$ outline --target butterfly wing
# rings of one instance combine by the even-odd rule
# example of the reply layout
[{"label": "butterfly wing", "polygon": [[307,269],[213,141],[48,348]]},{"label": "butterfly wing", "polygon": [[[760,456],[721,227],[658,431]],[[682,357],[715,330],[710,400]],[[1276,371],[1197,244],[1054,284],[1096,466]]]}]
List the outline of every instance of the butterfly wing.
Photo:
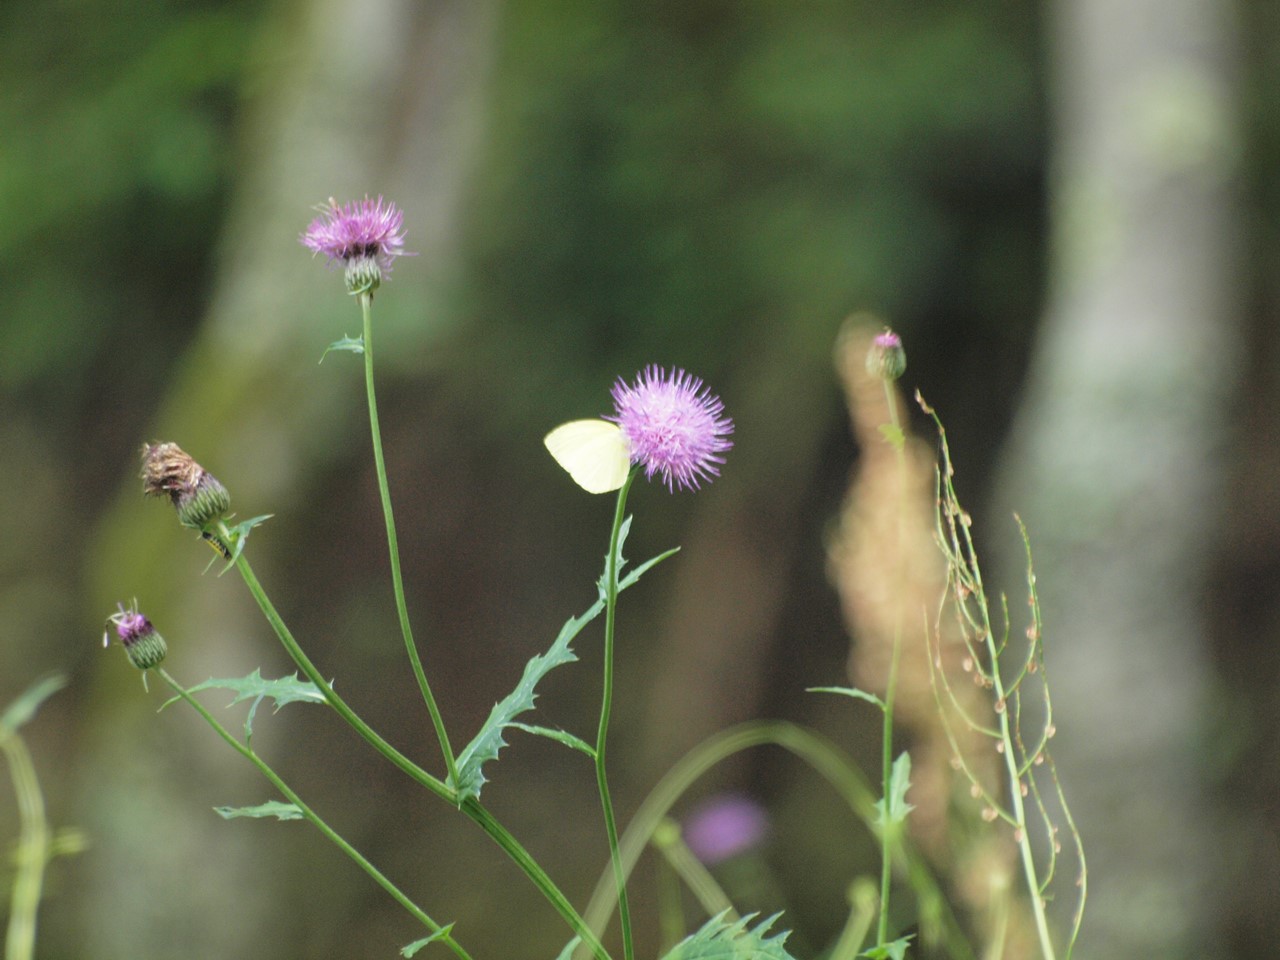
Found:
[{"label": "butterfly wing", "polygon": [[579,486],[591,493],[605,493],[619,489],[625,481],[630,467],[629,447],[625,436],[617,424],[595,419],[566,422],[551,431],[544,439],[544,444],[558,464],[565,469]]}]

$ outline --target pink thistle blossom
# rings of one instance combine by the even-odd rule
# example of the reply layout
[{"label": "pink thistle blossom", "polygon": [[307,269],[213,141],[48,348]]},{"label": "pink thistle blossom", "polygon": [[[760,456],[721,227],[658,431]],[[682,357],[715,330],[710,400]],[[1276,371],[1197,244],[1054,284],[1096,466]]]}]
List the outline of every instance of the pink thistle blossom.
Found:
[{"label": "pink thistle blossom", "polygon": [[759,845],[768,832],[768,820],[764,809],[754,800],[736,793],[727,793],[714,797],[691,814],[684,824],[683,837],[691,852],[704,864],[713,866]]},{"label": "pink thistle blossom", "polygon": [[332,198],[318,209],[322,212],[299,237],[300,242],[313,252],[325,254],[330,264],[340,261],[347,265],[349,287],[355,279],[365,289],[375,289],[382,277],[390,274],[394,257],[404,256],[403,213],[393,203],[385,202],[381,195],[374,201],[367,196],[361,201],[340,205]]},{"label": "pink thistle blossom", "polygon": [[677,486],[698,490],[701,481],[719,476],[718,465],[724,463],[723,453],[731,448],[732,442],[726,438],[733,432],[733,421],[724,415],[723,403],[704,386],[702,381],[677,368],[665,371],[657,365],[649,365],[630,385],[619,379],[612,391],[616,415],[604,418],[617,423],[628,440],[631,463],[644,465],[647,479],[660,472],[672,493]]}]

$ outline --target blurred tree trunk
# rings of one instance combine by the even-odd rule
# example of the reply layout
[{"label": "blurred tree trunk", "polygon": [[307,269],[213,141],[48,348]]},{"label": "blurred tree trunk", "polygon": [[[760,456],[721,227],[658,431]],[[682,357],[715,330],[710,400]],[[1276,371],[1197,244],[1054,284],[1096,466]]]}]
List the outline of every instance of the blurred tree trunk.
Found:
[{"label": "blurred tree trunk", "polygon": [[[1209,545],[1220,526],[1227,402],[1240,360],[1234,264],[1238,229],[1230,191],[1238,149],[1232,70],[1236,42],[1230,7],[1219,0],[1058,0],[1051,21],[1056,131],[1052,205],[1054,232],[1051,291],[1026,393],[1004,460],[996,528],[986,534],[1004,550],[1004,583],[1017,600],[1017,545],[1005,517],[1016,508],[1028,523],[1035,553],[1059,736],[1055,752],[1089,855],[1089,905],[1078,955],[1092,959],[1206,957],[1212,916],[1213,828],[1203,797],[1201,734],[1210,686],[1203,604]],[[1068,902],[1072,877],[1062,877],[1059,898]]]},{"label": "blurred tree trunk", "polygon": [[[405,211],[408,240],[428,269],[399,276],[379,315],[383,374],[392,379],[397,351],[413,354],[423,340],[439,333],[438,312],[425,303],[457,249],[456,213],[470,160],[492,40],[494,4],[469,0],[319,0],[288,7],[260,44],[264,56],[239,147],[244,166],[222,247],[222,262],[207,315],[168,391],[144,382],[158,396],[147,436],[128,440],[126,450],[149,438],[177,441],[225,481],[242,516],[275,512],[274,530],[255,537],[254,561],[269,591],[287,562],[278,548],[292,518],[343,511],[315,494],[316,479],[352,446],[366,447],[368,426],[350,402],[360,388],[355,364],[329,364],[305,380],[285,374],[281,356],[319,358],[326,344],[360,328],[340,270],[328,271],[295,242],[315,206],[331,195],[346,200],[384,193]],[[179,956],[196,944],[204,956],[275,957],[320,956],[316,940],[332,924],[336,940],[357,940],[346,888],[369,883],[354,867],[328,854],[318,836],[299,847],[294,831],[241,831],[204,811],[220,800],[271,798],[272,788],[180,707],[152,717],[162,692],[143,698],[133,683],[123,684],[113,662],[104,668],[104,718],[86,747],[85,775],[97,804],[85,817],[96,848],[85,916],[99,956]],[[199,576],[209,557],[177,526],[173,512],[160,503],[143,504],[135,481],[105,519],[89,563],[90,609],[100,614],[143,584],[143,606],[170,640],[173,674],[190,685],[211,676],[240,676],[261,662],[264,676],[289,672],[237,576]],[[253,744],[289,774],[290,744],[269,733]],[[332,783],[344,740],[329,727],[322,778]],[[348,819],[341,828],[358,840],[365,823]],[[288,617],[297,595],[274,596]],[[121,808],[146,812],[119,823]],[[376,542],[368,551],[385,561],[385,546]]]}]

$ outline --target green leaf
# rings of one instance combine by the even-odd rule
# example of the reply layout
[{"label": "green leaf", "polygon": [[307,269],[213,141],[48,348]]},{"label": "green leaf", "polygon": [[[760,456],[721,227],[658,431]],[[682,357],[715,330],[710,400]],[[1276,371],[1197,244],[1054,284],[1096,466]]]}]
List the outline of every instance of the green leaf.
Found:
[{"label": "green leaf", "polygon": [[304,819],[301,811],[295,804],[278,801],[269,801],[252,807],[215,807],[214,810],[225,819],[230,819],[243,817],[254,818],[268,818],[273,817],[282,821]]},{"label": "green leaf", "polygon": [[[891,772],[888,796],[888,825],[895,826],[902,824],[914,806],[906,802],[905,797],[910,785],[911,761],[908,753],[904,752],[894,761]],[[885,802],[883,798],[876,803],[878,823],[885,825],[884,806]]]},{"label": "green leaf", "polygon": [[[269,514],[255,517],[241,522],[228,530],[231,543],[224,555],[228,562],[221,572],[224,573],[231,569],[243,551],[251,530],[275,515]],[[206,532],[205,536],[216,543],[220,543],[220,538],[214,538]]]},{"label": "green leaf", "polygon": [[323,363],[323,361],[331,351],[342,351],[351,352],[355,354],[363,354],[364,350],[362,336],[353,338],[349,336],[344,337],[330,344],[323,353],[319,363]]},{"label": "green leaf", "polygon": [[436,932],[429,936],[413,942],[400,949],[400,953],[406,958],[411,957],[424,947],[431,943],[442,939],[450,935],[455,923],[449,923]]},{"label": "green leaf", "polygon": [[860,956],[874,960],[905,960],[906,951],[914,935],[909,935],[890,943],[878,945],[863,952]]},{"label": "green leaf", "polygon": [[833,687],[815,687],[806,688],[807,692],[819,692],[839,694],[867,701],[877,706],[883,713],[887,708],[883,700],[876,695],[857,688]]},{"label": "green leaf", "polygon": [[576,950],[581,945],[581,938],[575,935],[566,945],[558,955],[556,960],[571,960]]},{"label": "green leaf", "polygon": [[0,714],[0,734],[10,734],[15,732],[32,718],[41,704],[53,694],[66,685],[67,681],[64,676],[56,674],[41,679],[28,688]]},{"label": "green leaf", "polygon": [[[271,698],[275,703],[275,712],[291,702],[324,703],[324,696],[313,683],[299,680],[296,673],[276,680],[268,680],[261,677],[260,668],[243,678],[229,679],[211,678],[189,689],[188,694],[210,689],[222,689],[231,690],[236,694],[228,706],[247,700],[253,700],[245,724],[246,739],[251,739],[253,718],[259,705],[264,698]],[[182,698],[174,697],[164,703],[162,709]]]},{"label": "green leaf", "polygon": [[901,428],[891,423],[886,423],[879,426],[879,431],[885,439],[895,451],[901,451],[904,447],[905,441],[905,437]]},{"label": "green leaf", "polygon": [[677,945],[665,956],[663,960],[795,960],[783,946],[790,932],[784,931],[769,937],[765,936],[777,918],[777,914],[762,921],[753,928],[748,929],[748,924],[755,918],[754,914],[743,917],[732,923],[727,922],[723,913],[710,920],[695,933]]},{"label": "green leaf", "polygon": [[[456,786],[459,804],[471,797],[478,798],[486,780],[482,770],[484,763],[497,758],[501,748],[508,744],[503,737],[504,730],[513,725],[516,717],[534,708],[536,684],[555,667],[576,661],[577,657],[569,646],[581,630],[605,609],[603,575],[600,580],[600,597],[581,615],[566,622],[548,651],[530,659],[516,688],[506,697],[495,705],[481,729],[473,739],[457,756],[458,782]],[[619,592],[631,586],[646,572],[659,562],[674,554],[677,550],[670,550],[644,563],[619,582]],[[632,520],[628,517],[623,523],[618,538],[618,571],[622,567],[621,550]]]},{"label": "green leaf", "polygon": [[595,755],[595,749],[580,738],[565,731],[534,725],[530,725],[519,722],[513,722],[508,725],[513,728],[554,740],[581,752],[594,759]]}]

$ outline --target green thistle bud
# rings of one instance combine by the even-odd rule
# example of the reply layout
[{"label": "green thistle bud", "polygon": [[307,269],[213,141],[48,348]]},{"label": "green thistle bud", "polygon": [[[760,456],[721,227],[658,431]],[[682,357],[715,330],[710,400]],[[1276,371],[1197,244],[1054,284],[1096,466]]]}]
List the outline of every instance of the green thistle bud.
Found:
[{"label": "green thistle bud", "polygon": [[886,329],[874,337],[866,359],[866,370],[871,376],[886,381],[895,381],[902,376],[906,368],[905,352],[899,336],[890,329]]},{"label": "green thistle bud", "polygon": [[381,267],[376,257],[372,256],[357,256],[347,262],[345,270],[345,280],[348,292],[353,295],[364,293],[372,294],[381,285],[382,273]]},{"label": "green thistle bud", "polygon": [[[163,637],[157,633],[148,618],[137,611],[136,603],[128,609],[122,604],[118,604],[119,612],[108,617],[108,623],[114,626],[129,659],[137,669],[145,671],[160,666],[167,653],[167,646]],[[109,635],[104,631],[104,647],[109,643]]]},{"label": "green thistle bud", "polygon": [[143,466],[144,495],[158,496],[167,495],[178,513],[180,521],[186,526],[204,533],[225,516],[230,508],[230,495],[223,485],[174,443],[144,444],[142,452]]}]

